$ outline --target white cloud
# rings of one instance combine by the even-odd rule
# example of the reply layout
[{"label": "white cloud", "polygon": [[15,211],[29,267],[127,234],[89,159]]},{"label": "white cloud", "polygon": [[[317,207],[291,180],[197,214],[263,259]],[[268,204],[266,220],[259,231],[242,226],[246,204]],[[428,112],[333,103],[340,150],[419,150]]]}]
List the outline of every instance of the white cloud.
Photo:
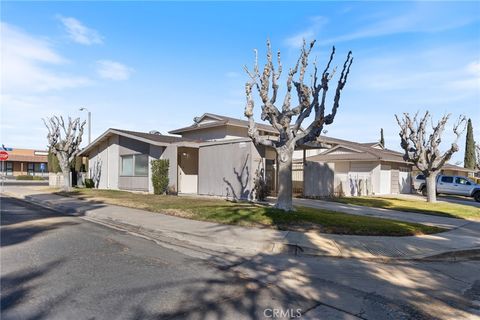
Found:
[{"label": "white cloud", "polygon": [[72,17],[65,17],[59,16],[58,18],[63,24],[68,34],[70,39],[77,43],[85,45],[99,44],[103,43],[102,36],[95,30],[87,27],[78,20]]},{"label": "white cloud", "polygon": [[311,18],[311,22],[309,27],[305,30],[301,31],[296,34],[289,37],[284,41],[287,46],[295,48],[300,48],[303,44],[303,40],[307,41],[307,43],[314,39],[321,30],[328,22],[327,18],[320,16]]},{"label": "white cloud", "polygon": [[86,85],[90,83],[89,79],[85,77],[71,75],[54,71],[50,68],[65,65],[68,61],[56,52],[48,41],[34,37],[17,28],[6,23],[0,23],[2,32],[0,52],[2,56],[1,63],[1,85],[3,93],[23,93],[42,92],[67,88],[72,88]]},{"label": "white cloud", "polygon": [[98,60],[97,63],[97,72],[100,77],[105,79],[116,80],[126,80],[130,77],[134,70],[131,68],[121,63],[109,60]]},{"label": "white cloud", "polygon": [[354,32],[344,34],[322,41],[322,43],[327,44],[336,43],[345,41],[389,35],[403,33],[417,32],[424,33],[434,33],[452,29],[464,26],[478,20],[475,13],[463,11],[459,12],[454,10],[444,9],[432,7],[431,4],[417,3],[408,11],[403,13],[393,12],[386,13],[383,18],[367,23],[356,28]]}]

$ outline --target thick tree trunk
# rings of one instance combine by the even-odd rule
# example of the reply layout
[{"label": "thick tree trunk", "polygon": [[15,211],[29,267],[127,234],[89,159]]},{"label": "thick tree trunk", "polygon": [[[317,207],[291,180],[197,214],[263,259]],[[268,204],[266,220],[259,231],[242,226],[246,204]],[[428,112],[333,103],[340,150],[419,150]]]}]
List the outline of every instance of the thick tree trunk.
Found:
[{"label": "thick tree trunk", "polygon": [[67,160],[65,155],[59,154],[57,156],[58,158],[60,167],[62,171],[64,183],[62,189],[65,191],[70,191],[71,189],[71,185],[70,166],[68,160]]},{"label": "thick tree trunk", "polygon": [[436,202],[436,182],[437,174],[431,174],[427,177],[426,177],[427,197],[427,202]]},{"label": "thick tree trunk", "polygon": [[277,208],[286,211],[292,211],[294,210],[292,202],[292,166],[293,150],[277,150],[277,159],[278,181],[278,189],[277,202],[275,206]]}]

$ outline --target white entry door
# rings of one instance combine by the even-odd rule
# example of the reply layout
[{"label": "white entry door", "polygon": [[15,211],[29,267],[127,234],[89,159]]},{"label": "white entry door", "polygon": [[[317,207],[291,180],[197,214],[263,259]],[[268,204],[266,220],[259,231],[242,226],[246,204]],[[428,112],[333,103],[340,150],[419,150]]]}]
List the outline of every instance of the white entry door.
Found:
[{"label": "white entry door", "polygon": [[390,194],[391,192],[391,167],[386,165],[381,165],[380,178],[380,194]]}]

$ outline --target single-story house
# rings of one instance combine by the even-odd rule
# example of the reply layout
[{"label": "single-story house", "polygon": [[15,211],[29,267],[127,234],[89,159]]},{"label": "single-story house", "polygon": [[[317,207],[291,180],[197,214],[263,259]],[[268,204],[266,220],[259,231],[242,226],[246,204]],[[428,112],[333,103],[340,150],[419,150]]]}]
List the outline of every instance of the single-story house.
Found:
[{"label": "single-story house", "polygon": [[403,160],[403,154],[395,151],[386,149],[379,143],[361,143],[325,137],[319,137],[335,146],[316,155],[306,158],[304,166],[304,195],[310,197],[338,196],[343,195],[351,196],[411,193],[411,166]]},{"label": "single-story house", "polygon": [[[170,135],[163,135],[156,132],[147,133],[116,129],[109,129],[80,152],[80,156],[87,156],[89,160],[90,176],[98,178],[98,188],[153,192],[151,177],[151,161],[155,159],[169,159],[169,188],[179,193],[217,196],[240,199],[251,199],[253,195],[254,179],[260,175],[264,178],[269,189],[273,195],[277,189],[276,166],[276,155],[274,150],[261,146],[255,146],[248,136],[248,121],[209,113],[200,116],[189,126],[170,131]],[[364,144],[322,136],[317,141],[300,150],[295,150],[293,180],[295,189],[307,196],[316,197],[339,194],[352,195],[402,193],[409,193],[411,184],[411,166],[404,161],[400,153],[385,149],[378,143]],[[276,130],[269,125],[257,124],[261,135],[273,137],[279,136]]]}]

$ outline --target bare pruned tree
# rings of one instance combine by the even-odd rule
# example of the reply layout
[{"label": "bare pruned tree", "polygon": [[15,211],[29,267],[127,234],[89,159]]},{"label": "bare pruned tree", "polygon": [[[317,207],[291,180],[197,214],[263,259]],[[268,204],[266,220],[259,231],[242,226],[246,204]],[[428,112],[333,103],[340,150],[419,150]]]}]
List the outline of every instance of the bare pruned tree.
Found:
[{"label": "bare pruned tree", "polygon": [[466,120],[465,116],[459,116],[453,127],[455,138],[449,149],[442,154],[439,148],[442,136],[450,114],[443,116],[436,125],[431,121],[432,132],[429,135],[427,127],[431,119],[429,112],[427,111],[424,116],[419,119],[418,112],[412,117],[406,112],[401,119],[396,115],[395,116],[400,129],[401,146],[404,151],[404,160],[414,164],[422,173],[426,179],[426,184],[427,202],[436,202],[436,177],[446,162],[450,160],[453,154],[459,150],[457,143],[459,138],[466,128]]},{"label": "bare pruned tree", "polygon": [[59,164],[63,174],[64,180],[64,184],[63,189],[67,191],[70,190],[71,185],[70,176],[70,165],[79,151],[79,147],[82,141],[83,132],[86,121],[81,122],[79,117],[73,120],[69,117],[68,120],[68,126],[66,127],[63,117],[54,116],[46,119],[42,119],[48,130],[48,146],[50,151],[58,158]]},{"label": "bare pruned tree", "polygon": [[[345,85],[353,61],[352,52],[348,53],[338,80],[333,102],[332,110],[329,114],[325,114],[327,92],[329,88],[329,82],[335,73],[336,67],[330,73],[330,68],[335,52],[335,47],[333,47],[327,64],[320,76],[316,62],[313,63],[314,68],[310,85],[304,84],[310,55],[316,41],[312,41],[307,47],[305,40],[299,57],[295,66],[289,70],[286,85],[286,94],[278,109],[277,104],[280,77],[282,72],[282,66],[279,51],[277,55],[277,69],[274,65],[270,42],[267,40],[267,60],[261,74],[258,65],[258,53],[255,49],[255,61],[253,69],[244,68],[251,79],[245,84],[246,98],[245,116],[249,119],[248,134],[255,144],[272,148],[276,151],[277,157],[278,192],[276,207],[286,211],[293,211],[292,198],[292,159],[295,148],[315,140],[321,133],[324,125],[329,125],[333,122],[339,106],[341,92]],[[254,106],[254,98],[252,92],[254,88],[258,91],[261,101],[261,119],[270,123],[279,133],[278,138],[267,137],[260,135],[255,123],[253,114]],[[302,128],[303,121],[311,115],[313,109],[315,114],[313,120],[306,128]],[[292,91],[295,88],[299,103],[292,107]]]}]

